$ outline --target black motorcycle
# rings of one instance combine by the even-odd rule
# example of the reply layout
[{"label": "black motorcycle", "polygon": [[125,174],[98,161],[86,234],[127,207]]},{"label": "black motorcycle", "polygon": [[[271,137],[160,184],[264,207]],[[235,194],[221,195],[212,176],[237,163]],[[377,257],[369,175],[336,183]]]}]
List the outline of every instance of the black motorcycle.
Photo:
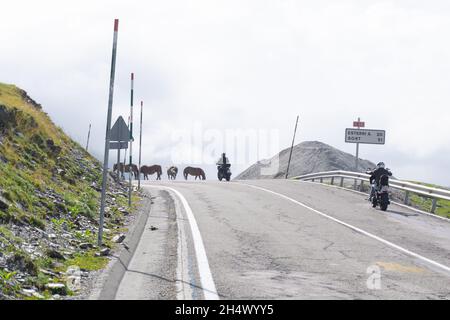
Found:
[{"label": "black motorcycle", "polygon": [[382,175],[380,178],[379,184],[375,187],[375,193],[373,197],[372,198],[372,205],[375,209],[379,204],[381,211],[386,211],[390,203],[389,198],[389,176],[387,175]]},{"label": "black motorcycle", "polygon": [[217,165],[218,173],[218,178],[221,182],[225,177],[226,181],[230,181],[231,176],[230,165],[228,164]]}]

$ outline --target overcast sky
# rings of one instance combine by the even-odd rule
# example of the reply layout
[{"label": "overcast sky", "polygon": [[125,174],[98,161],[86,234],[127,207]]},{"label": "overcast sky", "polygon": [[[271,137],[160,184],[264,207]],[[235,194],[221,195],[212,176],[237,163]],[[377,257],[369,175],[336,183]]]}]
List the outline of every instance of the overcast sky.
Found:
[{"label": "overcast sky", "polygon": [[[336,1],[265,0],[189,1],[180,0],[150,1],[14,1],[2,3],[0,14],[0,81],[18,85],[41,103],[56,123],[81,144],[85,145],[88,126],[92,122],[91,151],[101,160],[103,153],[111,57],[113,18],[120,19],[113,120],[120,114],[126,119],[129,113],[129,72],[135,72],[135,123],[138,119],[139,100],[145,100],[144,118],[143,163],[168,165],[174,158],[174,149],[187,153],[202,153],[212,135],[220,140],[226,133],[246,129],[256,133],[260,144],[265,131],[277,138],[257,157],[267,157],[290,145],[296,114],[301,115],[297,141],[318,140],[353,154],[356,146],[344,143],[344,129],[360,116],[368,128],[387,130],[385,146],[361,145],[360,156],[375,162],[384,161],[399,178],[427,181],[450,186],[450,41],[450,1],[368,1],[358,0]],[[180,144],[180,135],[192,133],[199,129],[204,143]],[[240,160],[233,170],[235,174],[252,164]],[[209,155],[215,157],[221,148],[216,146]]]}]

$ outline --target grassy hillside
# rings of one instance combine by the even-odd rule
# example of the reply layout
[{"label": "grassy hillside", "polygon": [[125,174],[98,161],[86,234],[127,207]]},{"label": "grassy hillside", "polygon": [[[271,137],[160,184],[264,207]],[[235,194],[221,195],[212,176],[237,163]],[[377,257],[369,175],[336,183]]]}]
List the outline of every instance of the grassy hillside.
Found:
[{"label": "grassy hillside", "polygon": [[[55,290],[49,283],[65,283],[64,272],[66,267],[72,265],[82,266],[84,271],[101,268],[106,262],[106,258],[94,256],[98,250],[95,246],[99,200],[99,188],[101,176],[101,164],[56,126],[52,122],[37,103],[30,98],[24,91],[14,86],[0,83],[0,298],[47,298],[56,293],[63,294],[72,293],[66,287]],[[109,228],[119,230],[126,204],[126,193],[112,183],[108,203],[108,218],[105,225]],[[111,237],[114,232],[107,232],[107,238]]]}]

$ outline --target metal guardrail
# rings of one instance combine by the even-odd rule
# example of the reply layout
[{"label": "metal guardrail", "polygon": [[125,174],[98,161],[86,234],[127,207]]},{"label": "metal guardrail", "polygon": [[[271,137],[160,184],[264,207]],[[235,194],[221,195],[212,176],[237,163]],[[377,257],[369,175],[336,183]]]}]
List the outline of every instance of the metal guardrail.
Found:
[{"label": "metal guardrail", "polygon": [[[435,188],[422,185],[415,183],[403,181],[391,178],[389,182],[390,187],[399,190],[405,191],[405,195],[404,204],[408,205],[410,193],[412,193],[427,197],[432,198],[432,204],[430,212],[434,213],[436,209],[438,199],[450,200],[450,190]],[[331,179],[331,184],[333,184],[336,178],[340,178],[340,186],[343,187],[345,179],[351,179],[355,181],[354,187],[356,190],[356,182],[358,179],[361,183],[359,188],[362,189],[364,182],[369,183],[369,179],[370,175],[363,173],[358,173],[354,172],[337,170],[338,171],[332,171],[315,173],[298,176],[291,178],[296,180],[313,181],[318,180],[323,183],[323,179]]]}]

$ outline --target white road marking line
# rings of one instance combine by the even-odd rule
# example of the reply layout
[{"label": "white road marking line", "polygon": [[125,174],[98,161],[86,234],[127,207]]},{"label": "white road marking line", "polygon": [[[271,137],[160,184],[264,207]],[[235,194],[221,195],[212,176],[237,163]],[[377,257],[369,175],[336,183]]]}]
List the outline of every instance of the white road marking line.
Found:
[{"label": "white road marking line", "polygon": [[164,186],[147,186],[151,187],[169,190],[176,194],[181,201],[186,213],[191,229],[199,272],[200,279],[205,299],[208,300],[219,300],[219,298],[212,275],[209,265],[208,260],[202,238],[196,221],[192,211],[187,201],[183,195],[178,191],[170,187]]},{"label": "white road marking line", "polygon": [[389,241],[368,232],[344,222],[328,215],[306,205],[296,200],[282,194],[260,187],[248,184],[242,183],[237,183],[243,185],[264,191],[273,194],[290,201],[314,212],[326,218],[336,222],[353,230],[394,248],[406,254],[424,261],[430,264],[440,268],[450,273],[450,267],[444,265],[435,261],[408,250]]}]

